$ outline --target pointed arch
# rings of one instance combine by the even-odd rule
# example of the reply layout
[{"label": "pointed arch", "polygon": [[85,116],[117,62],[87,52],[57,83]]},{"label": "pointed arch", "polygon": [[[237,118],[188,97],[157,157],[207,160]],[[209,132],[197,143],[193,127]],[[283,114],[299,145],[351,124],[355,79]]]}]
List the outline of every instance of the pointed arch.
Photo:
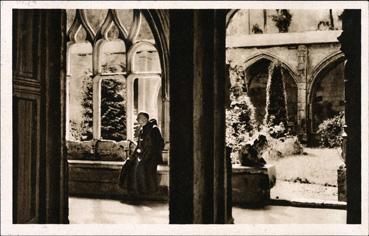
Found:
[{"label": "pointed arch", "polygon": [[229,10],[227,13],[226,18],[226,28],[227,28],[233,17],[239,10],[240,9],[231,9],[233,10]]},{"label": "pointed arch", "polygon": [[318,88],[324,77],[324,75],[336,66],[345,61],[345,59],[344,55],[341,51],[337,51],[327,56],[327,57],[321,60],[321,62],[317,64],[313,70],[312,76],[310,78],[310,82],[308,90],[307,98],[308,106],[307,112],[307,116],[309,120],[308,131],[311,135],[313,135],[315,131],[314,130],[316,126],[316,122],[314,120],[315,110],[314,106],[314,102]]},{"label": "pointed arch", "polygon": [[248,58],[243,65],[245,72],[245,82],[247,91],[252,103],[255,107],[255,117],[258,122],[261,123],[263,122],[265,114],[266,98],[267,87],[266,86],[268,79],[268,68],[270,63],[277,62],[281,64],[281,69],[285,72],[283,77],[285,82],[285,90],[288,94],[287,101],[287,106],[288,114],[290,114],[288,118],[289,125],[291,129],[295,130],[297,122],[297,113],[298,95],[297,80],[298,76],[294,72],[288,64],[276,56],[268,53],[259,53]]},{"label": "pointed arch", "polygon": [[336,65],[346,60],[345,59],[343,52],[340,50],[329,55],[323,59],[314,67],[313,72],[310,78],[311,83],[310,84],[309,88],[308,99],[309,103],[311,103],[313,98],[313,95],[316,89],[317,83],[318,85],[322,77],[321,75]]},{"label": "pointed arch", "polygon": [[244,66],[245,70],[252,65],[259,61],[263,59],[266,59],[273,62],[274,61],[279,61],[281,64],[282,68],[288,71],[296,84],[299,82],[297,73],[295,72],[289,64],[289,63],[283,60],[277,56],[270,53],[264,52],[262,53],[255,54],[246,59],[243,66]]},{"label": "pointed arch", "polygon": [[94,42],[95,37],[95,33],[93,29],[90,24],[89,24],[87,19],[86,12],[85,11],[81,9],[77,9],[76,12],[75,19],[72,24],[67,34],[68,39],[66,40],[69,41],[76,42],[78,41],[76,37],[81,28],[84,28],[86,32],[86,40],[93,44]]}]

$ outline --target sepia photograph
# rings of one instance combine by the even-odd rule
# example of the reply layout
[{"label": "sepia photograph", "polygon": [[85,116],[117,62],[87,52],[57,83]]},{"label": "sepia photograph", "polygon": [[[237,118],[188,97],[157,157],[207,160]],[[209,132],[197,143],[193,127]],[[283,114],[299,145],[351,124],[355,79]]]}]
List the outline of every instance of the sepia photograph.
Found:
[{"label": "sepia photograph", "polygon": [[1,3],[1,234],[12,235],[175,235],[297,235],[301,234],[368,235],[368,107],[368,3],[364,1],[329,1],[323,2],[273,1],[104,1],[8,1]]}]

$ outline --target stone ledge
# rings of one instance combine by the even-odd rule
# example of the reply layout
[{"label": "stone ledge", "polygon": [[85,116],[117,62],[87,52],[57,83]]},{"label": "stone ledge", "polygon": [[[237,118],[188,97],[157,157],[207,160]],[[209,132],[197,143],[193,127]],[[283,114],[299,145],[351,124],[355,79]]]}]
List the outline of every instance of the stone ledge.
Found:
[{"label": "stone ledge", "polygon": [[[118,169],[120,170],[123,164],[123,161],[104,161],[86,160],[68,160],[68,164],[71,166],[78,167],[91,168],[95,168],[102,169],[100,168],[114,169]],[[158,171],[165,172],[169,172],[169,166],[165,165],[158,165]]]},{"label": "stone ledge", "polygon": [[[113,161],[68,160],[69,176],[69,194],[73,196],[96,197],[115,198],[123,199],[129,197],[126,192],[118,187],[118,179],[123,162]],[[270,198],[270,189],[274,186],[276,181],[275,168],[273,165],[267,165],[259,168],[251,167],[246,167],[238,165],[233,165],[232,170],[232,195],[233,203],[245,205],[262,205],[267,203]],[[159,184],[160,191],[156,194],[148,196],[140,196],[140,198],[154,200],[168,200],[169,180],[169,166],[165,165],[158,165],[158,171],[157,175]]]},{"label": "stone ledge", "polygon": [[239,174],[253,175],[257,174],[264,175],[268,175],[269,181],[269,187],[271,188],[275,185],[276,181],[276,171],[275,166],[270,164],[266,164],[265,166],[261,167],[250,167],[238,165],[233,165],[232,168],[232,176],[238,175]]}]

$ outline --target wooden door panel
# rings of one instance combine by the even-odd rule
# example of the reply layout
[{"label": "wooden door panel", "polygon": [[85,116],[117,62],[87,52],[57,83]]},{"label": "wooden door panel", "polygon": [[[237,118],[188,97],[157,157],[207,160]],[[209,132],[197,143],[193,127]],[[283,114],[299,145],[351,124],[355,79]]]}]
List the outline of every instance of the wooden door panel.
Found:
[{"label": "wooden door panel", "polygon": [[39,139],[39,129],[40,125],[39,121],[40,113],[40,98],[36,95],[23,96],[21,97],[14,97],[13,104],[14,119],[13,132],[14,158],[13,167],[14,173],[13,184],[13,192],[15,201],[13,201],[13,218],[16,223],[35,223],[38,221],[39,193],[39,174],[38,174],[40,146]]},{"label": "wooden door panel", "polygon": [[41,150],[40,143],[40,128],[41,116],[40,112],[41,106],[41,82],[35,68],[38,62],[37,58],[38,32],[34,26],[37,21],[37,16],[33,10],[18,10],[13,12],[14,27],[13,36],[13,53],[14,57],[13,62],[13,223],[39,223],[40,183],[40,154]]},{"label": "wooden door panel", "polygon": [[64,112],[63,108],[64,94],[60,88],[65,86],[65,65],[65,14],[64,10],[48,9],[13,9],[13,16],[13,144],[13,223],[68,223],[68,207],[66,181],[66,174],[64,134]]}]

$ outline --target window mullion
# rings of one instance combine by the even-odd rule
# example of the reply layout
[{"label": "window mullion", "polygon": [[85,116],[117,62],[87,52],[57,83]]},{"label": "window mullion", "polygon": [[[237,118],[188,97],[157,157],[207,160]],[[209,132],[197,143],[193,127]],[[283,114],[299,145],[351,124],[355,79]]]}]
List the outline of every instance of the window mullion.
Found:
[{"label": "window mullion", "polygon": [[101,137],[101,85],[102,77],[99,75],[93,77],[93,139],[98,141]]}]

